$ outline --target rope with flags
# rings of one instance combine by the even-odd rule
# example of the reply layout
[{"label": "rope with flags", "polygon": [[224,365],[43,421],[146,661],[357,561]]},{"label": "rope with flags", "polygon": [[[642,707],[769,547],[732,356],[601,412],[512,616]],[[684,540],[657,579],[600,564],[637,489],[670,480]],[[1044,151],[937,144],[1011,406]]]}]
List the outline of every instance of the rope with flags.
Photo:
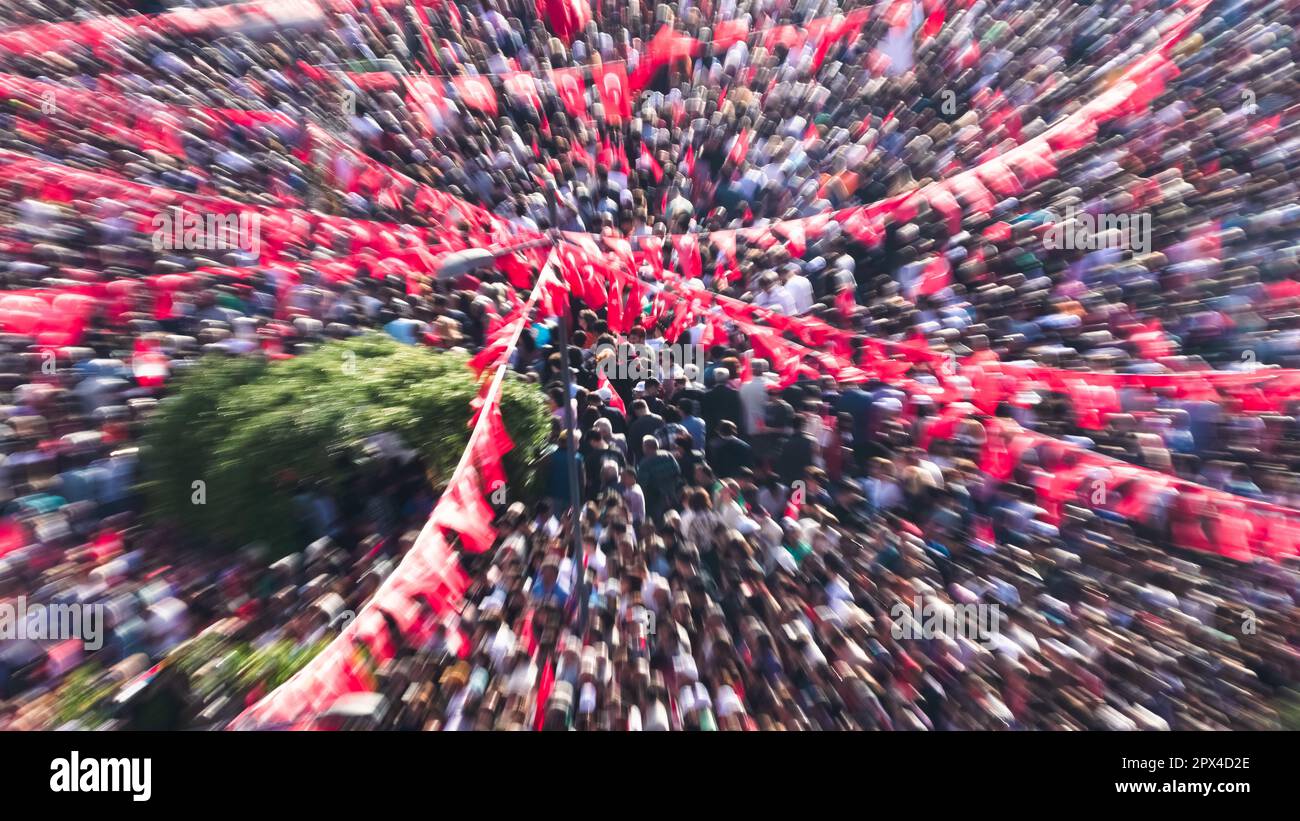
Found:
[{"label": "rope with flags", "polygon": [[234,720],[229,729],[252,729],[273,725],[289,725],[325,711],[340,695],[372,689],[375,665],[394,657],[401,641],[420,641],[433,626],[422,614],[424,607],[439,617],[457,609],[468,581],[458,564],[450,539],[455,537],[463,550],[476,553],[489,549],[495,537],[492,512],[484,497],[504,478],[500,458],[513,447],[502,420],[499,403],[512,354],[533,310],[543,305],[543,295],[552,284],[556,256],[553,250],[539,273],[529,298],[504,328],[503,343],[490,359],[495,370],[477,399],[468,444],[430,516],[409,552],[359,613],[323,651],[296,674]]}]

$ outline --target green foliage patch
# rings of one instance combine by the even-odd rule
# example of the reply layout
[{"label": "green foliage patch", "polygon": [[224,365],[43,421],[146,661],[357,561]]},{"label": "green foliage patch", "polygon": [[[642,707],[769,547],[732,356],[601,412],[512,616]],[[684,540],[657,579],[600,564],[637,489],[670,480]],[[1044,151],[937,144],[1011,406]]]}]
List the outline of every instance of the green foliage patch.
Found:
[{"label": "green foliage patch", "polygon": [[[471,404],[479,388],[465,357],[401,344],[382,335],[370,334],[342,342],[331,342],[306,355],[277,362],[245,358],[208,357],[183,374],[145,434],[143,460],[144,491],[151,516],[180,525],[184,532],[229,550],[254,542],[264,543],[273,557],[301,549],[293,501],[302,481],[336,493],[349,465],[364,465],[368,457],[367,440],[384,432],[398,435],[405,447],[418,453],[434,486],[439,487],[449,478],[468,442]],[[505,380],[501,405],[504,422],[515,447],[504,459],[513,499],[534,495],[536,459],[550,426],[542,393],[535,387],[511,376]],[[202,482],[203,504],[196,504],[197,482]]]}]

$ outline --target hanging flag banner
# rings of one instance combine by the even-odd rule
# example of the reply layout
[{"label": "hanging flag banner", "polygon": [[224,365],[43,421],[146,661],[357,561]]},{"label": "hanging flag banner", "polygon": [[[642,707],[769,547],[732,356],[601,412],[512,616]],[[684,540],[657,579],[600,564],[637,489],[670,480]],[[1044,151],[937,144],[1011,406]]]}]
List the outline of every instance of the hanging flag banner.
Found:
[{"label": "hanging flag banner", "polygon": [[489,79],[481,76],[460,75],[452,78],[451,81],[462,103],[467,107],[495,117],[498,113],[498,107],[496,94]]},{"label": "hanging flag banner", "polygon": [[491,546],[496,531],[489,522],[491,511],[483,497],[494,477],[501,477],[500,457],[512,447],[499,413],[503,382],[509,367],[509,356],[518,343],[527,319],[553,277],[549,272],[556,259],[553,253],[541,270],[530,295],[504,342],[493,377],[476,402],[478,409],[471,422],[470,439],[438,502],[412,547],[359,613],[324,650],[285,682],[233,720],[227,729],[250,730],[288,727],[325,712],[341,695],[373,689],[373,671],[358,662],[359,658],[381,663],[397,655],[390,620],[406,639],[418,639],[430,624],[457,609],[469,583],[448,540],[452,534],[459,537],[464,548],[479,553]]},{"label": "hanging flag banner", "polygon": [[528,105],[535,110],[540,110],[542,106],[541,100],[537,91],[535,78],[530,74],[523,72],[516,72],[503,76],[503,85],[507,92],[522,102]]}]

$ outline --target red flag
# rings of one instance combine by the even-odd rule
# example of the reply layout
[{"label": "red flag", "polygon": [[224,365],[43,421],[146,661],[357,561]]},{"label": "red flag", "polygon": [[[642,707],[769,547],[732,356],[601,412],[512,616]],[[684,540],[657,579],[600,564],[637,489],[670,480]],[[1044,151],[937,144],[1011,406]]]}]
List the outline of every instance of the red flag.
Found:
[{"label": "red flag", "polygon": [[552,77],[558,96],[568,112],[576,117],[586,118],[585,82],[581,68],[569,68],[552,71]]},{"label": "red flag", "polygon": [[642,160],[645,160],[648,165],[650,170],[654,177],[656,183],[660,182],[664,173],[661,165],[648,150],[642,142],[640,156]]},{"label": "red flag", "polygon": [[[509,350],[507,335],[503,334],[493,341],[486,345],[469,361],[469,365],[478,375],[487,369],[499,366]],[[510,326],[510,322],[502,326],[502,330]]]},{"label": "red flag", "polygon": [[575,140],[570,143],[570,153],[573,158],[584,165],[594,174],[596,169],[596,160],[579,141]]},{"label": "red flag", "polygon": [[872,76],[875,77],[883,76],[888,69],[892,61],[889,56],[877,49],[873,49],[869,53],[866,59],[866,64]]},{"label": "red flag", "polygon": [[628,278],[628,293],[623,313],[623,330],[629,330],[640,318],[643,308],[644,285],[638,276],[633,275]]},{"label": "red flag", "polygon": [[789,51],[793,51],[801,47],[807,35],[803,28],[792,25],[785,25],[773,28],[768,31],[764,43],[766,49],[770,50],[777,45],[782,45]]},{"label": "red flag", "polygon": [[490,523],[494,514],[484,500],[470,471],[463,471],[452,479],[435,507],[432,519],[435,525],[457,533],[466,549],[479,554],[491,547],[496,535],[495,530]]},{"label": "red flag", "polygon": [[549,659],[545,662],[539,682],[534,707],[535,712],[533,725],[534,731],[540,732],[544,728],[547,711],[547,703],[554,685],[555,677],[553,662]]},{"label": "red flag", "polygon": [[537,0],[536,4],[538,15],[544,18],[552,32],[566,44],[592,20],[592,14],[586,0]]},{"label": "red flag", "polygon": [[817,72],[820,68],[832,45],[839,40],[838,31],[827,30],[821,33],[812,60],[812,71]]},{"label": "red flag", "polygon": [[543,314],[547,316],[566,316],[570,297],[569,288],[561,276],[551,274],[547,279],[543,288],[540,302]]},{"label": "red flag", "polygon": [[606,305],[606,292],[597,273],[596,261],[592,256],[576,246],[565,244],[557,248],[557,256],[560,261],[562,270],[571,292],[578,294],[592,310],[598,310]]},{"label": "red flag", "polygon": [[497,115],[498,111],[496,95],[487,77],[462,75],[452,78],[452,82],[456,89],[462,101],[467,107],[472,108],[492,116]]},{"label": "red flag", "polygon": [[613,388],[607,376],[603,370],[598,370],[598,391],[608,391],[609,394],[608,403],[610,407],[615,409],[626,416],[627,412],[623,399]]},{"label": "red flag", "polygon": [[518,253],[510,253],[496,258],[496,267],[507,275],[512,285],[517,289],[525,289],[531,287],[534,270]]},{"label": "red flag", "polygon": [[616,332],[621,332],[623,328],[624,299],[623,294],[623,283],[624,279],[620,269],[616,268],[607,269],[612,275],[607,294],[607,308],[606,321],[609,328]]},{"label": "red flag", "polygon": [[792,257],[802,257],[806,249],[806,237],[804,225],[800,220],[793,220],[779,224],[780,230],[787,238],[787,249]]},{"label": "red flag", "polygon": [[750,137],[748,129],[742,129],[733,142],[725,162],[732,165],[739,165],[745,158],[749,152]]},{"label": "red flag", "polygon": [[629,275],[635,275],[636,269],[635,259],[631,244],[621,236],[607,234],[602,237],[612,250],[617,260],[622,267],[613,269],[620,282]]},{"label": "red flag", "polygon": [[894,0],[886,9],[883,16],[886,23],[890,28],[906,27],[910,21],[912,14],[912,0]]},{"label": "red flag", "polygon": [[681,234],[672,236],[673,245],[677,253],[679,268],[686,279],[699,278],[702,272],[702,261],[697,236],[693,234]]},{"label": "red flag", "polygon": [[602,133],[600,143],[601,147],[598,155],[598,159],[601,165],[621,172],[625,174],[629,172],[628,164],[625,153],[621,148],[616,150],[607,137]]},{"label": "red flag", "polygon": [[951,281],[951,266],[946,257],[938,256],[924,267],[917,290],[918,295],[927,296],[937,293],[947,287]]},{"label": "red flag", "polygon": [[845,287],[836,294],[835,300],[835,304],[840,313],[841,317],[846,321],[851,318],[856,305],[854,290],[852,287]]},{"label": "red flag", "polygon": [[480,408],[479,415],[486,413],[486,426],[481,428],[475,425],[470,445],[474,464],[489,489],[493,489],[506,478],[502,466],[502,457],[515,447],[505,427],[498,402],[493,401]]},{"label": "red flag", "polygon": [[769,362],[774,372],[783,372],[793,360],[793,352],[788,344],[783,340],[779,339],[773,331],[764,328],[748,327],[750,341],[755,353]]},{"label": "red flag", "polygon": [[[417,2],[413,6],[417,17],[416,22],[423,42],[426,58],[436,65],[439,63],[437,52],[430,37],[429,31],[431,27],[425,10],[422,3]],[[459,28],[459,17],[458,10],[452,9],[456,16],[455,21]],[[455,6],[451,2],[447,6]]]},{"label": "red flag", "polygon": [[715,52],[721,52],[733,45],[746,39],[749,27],[748,21],[743,18],[737,19],[720,21],[715,25],[713,43]]},{"label": "red flag", "polygon": [[997,204],[990,192],[984,186],[974,173],[963,173],[949,179],[947,183],[948,189],[954,192],[964,203],[967,209],[977,212],[991,212]]},{"label": "red flag", "polygon": [[843,229],[860,242],[873,247],[880,244],[883,239],[883,227],[879,224],[877,219],[869,215],[866,208],[860,207],[852,210],[840,220]]},{"label": "red flag", "polygon": [[725,314],[715,313],[709,319],[700,337],[699,344],[706,349],[712,346],[724,344],[728,338],[725,327]]},{"label": "red flag", "polygon": [[504,86],[508,92],[528,104],[535,110],[541,110],[541,101],[537,92],[534,79],[531,74],[520,72],[504,75]]},{"label": "red flag", "polygon": [[729,282],[734,282],[740,278],[741,274],[737,261],[736,233],[732,231],[717,231],[709,234],[709,238],[718,252],[719,267],[725,266],[724,278]]},{"label": "red flag", "polygon": [[615,63],[591,68],[592,78],[596,87],[598,98],[602,105],[606,122],[613,124],[620,123],[623,118],[631,117],[631,107],[628,76],[622,63]]},{"label": "red flag", "polygon": [[659,237],[647,236],[642,238],[639,250],[637,252],[640,261],[644,264],[649,264],[656,279],[661,281],[664,277],[664,265],[662,241]]},{"label": "red flag", "polygon": [[648,45],[637,67],[636,74],[631,80],[631,87],[638,91],[648,85],[658,68],[675,60],[694,56],[703,44],[687,35],[674,32],[671,26],[663,25]]},{"label": "red flag", "polygon": [[671,343],[675,342],[686,328],[692,321],[694,313],[694,301],[682,299],[677,302],[672,323],[665,333],[664,338]]},{"label": "red flag", "polygon": [[940,3],[926,19],[926,24],[919,30],[923,40],[927,40],[938,34],[944,27],[944,19],[946,12],[944,5]]}]

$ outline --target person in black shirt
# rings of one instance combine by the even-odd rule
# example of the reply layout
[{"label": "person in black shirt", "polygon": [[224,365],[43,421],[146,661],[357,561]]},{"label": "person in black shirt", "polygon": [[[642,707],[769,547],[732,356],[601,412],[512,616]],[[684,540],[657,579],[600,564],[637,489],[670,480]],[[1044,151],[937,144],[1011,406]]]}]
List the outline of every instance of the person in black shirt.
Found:
[{"label": "person in black shirt", "polygon": [[639,461],[640,453],[638,444],[647,436],[652,436],[664,423],[663,418],[657,414],[651,413],[645,401],[639,399],[632,403],[631,409],[634,420],[628,425],[626,437],[629,443],[629,449],[633,451],[633,462]]},{"label": "person in black shirt", "polygon": [[718,437],[713,441],[710,451],[710,463],[716,475],[721,478],[734,478],[740,475],[743,470],[753,466],[753,454],[751,446],[738,437],[735,423],[729,420],[723,420],[718,427]]},{"label": "person in black shirt", "polygon": [[601,477],[604,466],[609,463],[615,464],[617,468],[616,475],[620,475],[626,463],[622,453],[605,442],[600,430],[592,430],[587,435],[586,443],[588,451],[584,456],[584,467],[588,488],[600,488],[602,484]]},{"label": "person in black shirt", "polygon": [[730,374],[726,368],[719,368],[714,371],[714,385],[705,393],[701,406],[701,411],[709,431],[719,431],[719,424],[726,419],[735,425],[742,415],[739,390],[729,385]]},{"label": "person in black shirt", "polygon": [[646,404],[651,414],[662,416],[665,412],[667,405],[660,396],[661,384],[658,379],[651,378],[644,381],[644,389],[642,398]]}]

